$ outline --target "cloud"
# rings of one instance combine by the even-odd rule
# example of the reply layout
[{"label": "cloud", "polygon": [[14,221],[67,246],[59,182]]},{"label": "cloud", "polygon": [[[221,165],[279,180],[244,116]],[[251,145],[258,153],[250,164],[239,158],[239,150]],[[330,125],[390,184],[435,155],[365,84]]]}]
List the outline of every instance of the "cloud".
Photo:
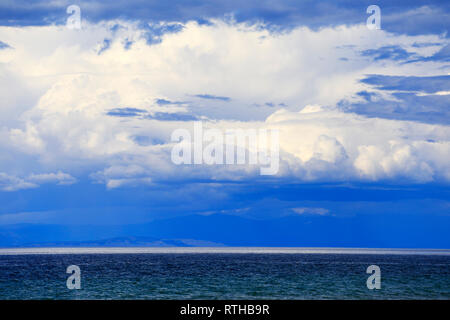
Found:
[{"label": "cloud", "polygon": [[329,213],[329,210],[324,208],[316,208],[302,207],[300,208],[292,208],[292,211],[299,215],[317,215],[321,216],[330,214]]},{"label": "cloud", "polygon": [[0,42],[0,50],[5,49],[11,48],[12,47],[8,45],[8,44],[1,41]]},{"label": "cloud", "polygon": [[42,184],[49,183],[61,185],[70,185],[76,182],[76,179],[70,175],[60,171],[55,173],[30,174],[27,178],[22,178],[10,175],[0,172],[0,190],[5,191],[15,191],[27,189],[36,188]]},{"label": "cloud", "polygon": [[144,33],[144,37],[148,45],[156,44],[162,42],[163,37],[165,34],[176,33],[182,31],[184,27],[183,23],[171,22],[160,22],[158,23],[151,23],[143,24],[144,29],[146,30]]},{"label": "cloud", "polygon": [[369,84],[377,87],[382,90],[416,91],[428,93],[433,93],[439,91],[445,91],[450,89],[450,75],[426,76],[398,76],[376,75],[371,75],[361,80],[362,83]]},{"label": "cloud", "polygon": [[214,96],[215,95],[205,94],[198,94],[193,96],[203,99],[214,100],[229,101],[232,100],[228,97]]},{"label": "cloud", "polygon": [[69,174],[59,171],[55,173],[31,174],[27,180],[31,181],[31,182],[40,184],[47,183],[55,183],[59,185],[70,185],[76,183],[77,180]]},{"label": "cloud", "polygon": [[391,119],[410,120],[428,123],[445,124],[450,124],[450,111],[448,107],[450,96],[448,93],[450,89],[450,77],[445,75],[425,77],[399,76],[394,77],[392,76],[372,75],[360,80],[363,82],[371,85],[370,90],[359,91],[355,94],[364,100],[360,101],[351,102],[344,100],[339,103],[340,107],[346,110],[371,117],[381,117]]},{"label": "cloud", "polygon": [[146,118],[153,119],[163,121],[191,121],[200,120],[197,116],[188,114],[178,113],[173,113],[155,112],[154,114],[146,116],[148,117]]},{"label": "cloud", "polygon": [[450,60],[450,44],[447,44],[447,45],[443,47],[437,52],[430,56],[426,57],[422,57],[408,61],[408,63],[415,62],[421,62],[434,61],[438,62],[440,61],[445,62],[449,62]]},{"label": "cloud", "polygon": [[382,60],[392,60],[396,61],[401,60],[405,60],[414,55],[399,46],[391,45],[393,46],[384,46],[377,49],[368,49],[361,52],[361,56],[368,56],[372,57],[375,61]]},{"label": "cloud", "polygon": [[284,174],[293,175],[305,181],[324,180],[346,181],[351,180],[374,181],[413,181],[417,182],[448,181],[449,177],[449,168],[441,158],[450,156],[449,127],[394,120],[374,118],[369,118],[335,110],[325,110],[309,108],[310,112],[299,112],[279,111],[270,116],[267,120],[268,124],[280,130],[281,149],[287,153],[280,169]]},{"label": "cloud", "polygon": [[147,113],[147,111],[142,109],[132,108],[114,108],[116,109],[112,109],[106,113],[110,116],[125,117],[132,117],[139,116],[143,113]]},{"label": "cloud", "polygon": [[0,172],[0,190],[5,191],[15,191],[25,189],[34,188],[39,186],[35,184],[13,176],[3,173]]},{"label": "cloud", "polygon": [[186,104],[186,102],[178,101],[171,101],[164,99],[157,99],[156,102],[158,105],[175,105]]},{"label": "cloud", "polygon": [[[81,30],[70,30],[61,26],[18,28],[0,28],[0,36],[16,49],[0,51],[0,58],[8,72],[31,93],[29,101],[21,102],[22,90],[1,92],[9,97],[11,111],[22,107],[20,114],[8,113],[0,132],[0,148],[14,150],[20,159],[33,159],[32,165],[23,165],[21,176],[26,177],[33,172],[65,172],[72,177],[85,176],[112,189],[119,187],[204,181],[213,182],[260,181],[259,166],[176,166],[171,162],[170,153],[174,144],[170,139],[171,133],[178,128],[192,129],[194,121],[202,120],[208,128],[223,130],[237,128],[279,129],[281,158],[279,175],[270,179],[282,181],[323,182],[361,181],[366,182],[412,183],[449,182],[449,165],[443,160],[449,157],[450,132],[446,122],[432,121],[424,113],[443,112],[448,97],[444,95],[418,96],[418,92],[426,94],[448,91],[449,76],[442,74],[443,61],[398,64],[397,47],[392,47],[393,38],[404,49],[421,55],[439,50],[435,47],[413,48],[416,43],[439,43],[440,36],[398,36],[382,31],[371,33],[364,25],[327,27],[316,31],[305,27],[295,28],[283,33],[270,32],[263,24],[240,24],[233,21],[214,20],[210,25],[189,21],[173,32],[162,32],[157,43],[149,43],[145,35],[149,30],[137,22],[107,21],[94,24],[85,23]],[[387,48],[388,57],[368,64],[367,59],[383,53],[360,57],[371,48]],[[58,173],[46,178],[56,183],[74,181]],[[398,117],[389,104],[391,99],[403,100]],[[23,182],[37,185],[46,179],[42,178],[22,178]],[[105,39],[110,39],[109,48],[98,55]],[[195,96],[195,104],[185,100],[197,92],[209,92]],[[133,41],[132,45],[125,49],[123,41]],[[8,86],[9,78],[1,78],[4,85]],[[353,109],[340,104],[344,99]],[[418,105],[431,107],[417,110]]]},{"label": "cloud", "polygon": [[[234,0],[225,1],[215,0],[203,1],[193,0],[189,1],[177,0],[166,3],[155,0],[126,0],[115,1],[114,5],[100,1],[78,0],[77,5],[81,7],[82,21],[96,23],[107,20],[122,19],[132,21],[138,21],[143,25],[150,21],[155,24],[148,30],[148,43],[157,43],[161,41],[160,34],[166,32],[175,32],[182,28],[177,22],[185,23],[194,20],[203,25],[208,25],[212,24],[211,20],[229,18],[241,23],[248,23],[263,22],[272,30],[279,32],[298,27],[306,27],[315,30],[343,25],[364,25],[369,15],[366,12],[367,7],[373,3],[368,0],[363,2],[356,6],[345,0],[329,0],[318,3],[308,1],[278,0],[275,5],[272,1],[249,0],[245,2]],[[449,22],[449,9],[448,5],[439,0],[429,1],[424,5],[423,1],[409,1],[407,6],[386,0],[381,0],[376,3],[381,8],[382,16],[382,28],[392,33],[414,35],[443,34],[448,36]],[[41,0],[35,1],[20,0],[15,2],[5,1],[0,4],[0,9],[3,14],[0,18],[0,25],[15,26],[65,24],[68,17],[65,9],[74,2],[66,0],[49,2]]]}]

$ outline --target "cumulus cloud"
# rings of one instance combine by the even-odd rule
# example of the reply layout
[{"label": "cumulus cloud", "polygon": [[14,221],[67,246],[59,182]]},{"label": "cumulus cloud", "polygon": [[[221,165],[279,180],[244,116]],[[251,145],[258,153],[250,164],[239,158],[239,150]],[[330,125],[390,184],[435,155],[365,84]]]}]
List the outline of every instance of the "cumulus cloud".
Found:
[{"label": "cumulus cloud", "polygon": [[51,183],[61,185],[70,185],[76,182],[76,179],[69,174],[60,171],[56,173],[52,173],[30,174],[28,177],[22,178],[4,173],[0,172],[0,190],[5,191],[14,191],[33,188],[36,188],[43,184],[47,183]]},{"label": "cumulus cloud", "polygon": [[[80,172],[110,188],[132,185],[184,180],[233,180],[260,179],[258,166],[175,166],[170,159],[170,151],[174,144],[170,139],[171,132],[179,128],[192,129],[194,121],[202,120],[207,127],[223,130],[235,128],[263,128],[280,130],[280,173],[273,179],[286,178],[301,181],[412,181],[416,182],[449,181],[450,133],[448,126],[404,119],[385,119],[352,113],[338,105],[343,98],[351,103],[362,100],[357,94],[373,85],[402,86],[411,81],[428,93],[429,85],[422,81],[417,82],[410,76],[417,74],[435,77],[445,90],[447,81],[439,61],[423,61],[406,65],[396,62],[404,54],[391,45],[394,40],[410,55],[440,52],[443,46],[422,47],[416,43],[442,43],[438,36],[395,36],[383,31],[370,32],[364,25],[328,27],[315,31],[302,26],[280,34],[271,32],[261,24],[251,25],[215,20],[208,24],[188,22],[174,32],[161,33],[157,42],[148,41],[147,29],[134,22],[113,21],[87,24],[80,30],[70,30],[62,26],[11,28],[0,27],[0,37],[15,49],[0,51],[0,68],[12,74],[30,98],[22,101],[23,91],[0,91],[7,98],[8,106],[2,106],[8,120],[3,120],[0,135],[0,148],[12,148],[17,152],[34,157],[41,172],[58,172],[51,174],[32,174],[35,168],[25,168],[22,180],[5,171],[2,190],[32,187],[44,183],[70,184],[76,181],[71,175],[73,171]],[[387,71],[400,76],[373,76],[371,81],[360,81],[369,75],[381,75]],[[385,48],[383,52],[371,52],[372,48]],[[384,54],[389,58],[372,60]],[[7,85],[8,78],[0,78],[3,84]]]},{"label": "cumulus cloud", "polygon": [[[442,181],[448,181],[450,167],[442,160],[450,156],[450,130],[449,126],[443,126],[386,119],[368,118],[356,114],[346,113],[336,110],[316,110],[313,112],[293,112],[281,110],[273,114],[267,119],[267,123],[280,129],[281,149],[291,156],[289,161],[282,162],[282,168],[285,174],[292,174],[306,180],[357,180],[361,179],[366,181],[391,180],[426,182],[437,180]],[[304,108],[310,111],[314,108]]]}]

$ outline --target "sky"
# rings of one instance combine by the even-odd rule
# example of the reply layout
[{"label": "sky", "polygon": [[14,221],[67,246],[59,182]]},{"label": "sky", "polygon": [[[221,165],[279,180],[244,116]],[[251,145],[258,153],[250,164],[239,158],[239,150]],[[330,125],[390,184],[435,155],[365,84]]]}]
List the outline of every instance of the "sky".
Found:
[{"label": "sky", "polygon": [[[0,13],[0,247],[137,236],[204,241],[224,245],[395,247],[450,249],[450,44],[449,36],[450,8],[449,1],[346,1],[132,1],[1,1]],[[213,165],[206,164],[176,165],[170,157],[175,143],[171,136],[176,129],[192,130],[200,121],[205,129],[258,129],[279,131],[279,169],[275,175],[262,176],[257,164]],[[367,27],[368,6],[375,4],[380,8],[380,30]],[[73,26],[74,10],[67,10],[70,5],[79,7],[80,26]]]}]

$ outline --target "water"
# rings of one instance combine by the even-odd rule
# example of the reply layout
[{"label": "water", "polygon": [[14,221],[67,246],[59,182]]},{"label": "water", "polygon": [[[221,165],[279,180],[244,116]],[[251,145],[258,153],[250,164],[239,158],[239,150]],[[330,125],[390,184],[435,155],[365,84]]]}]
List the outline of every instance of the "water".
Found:
[{"label": "water", "polygon": [[[0,299],[450,299],[450,255],[448,251],[402,251],[326,249],[275,249],[263,248],[257,249],[149,248],[63,249],[52,249],[0,250]],[[368,290],[366,286],[366,268],[373,263],[381,268],[381,290]],[[69,290],[66,286],[66,268],[70,265],[78,265],[81,269],[81,290]]]}]

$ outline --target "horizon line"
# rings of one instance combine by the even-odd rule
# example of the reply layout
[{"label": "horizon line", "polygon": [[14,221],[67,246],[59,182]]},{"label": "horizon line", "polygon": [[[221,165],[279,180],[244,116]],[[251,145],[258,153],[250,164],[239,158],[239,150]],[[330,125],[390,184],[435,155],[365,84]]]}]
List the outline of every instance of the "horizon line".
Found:
[{"label": "horizon line", "polygon": [[141,247],[143,246],[121,247],[46,247],[0,248],[0,255],[41,255],[64,254],[202,254],[200,253],[211,254],[219,253],[228,254],[355,254],[408,255],[450,255],[450,249],[395,248],[378,248],[322,247],[224,247]]}]

